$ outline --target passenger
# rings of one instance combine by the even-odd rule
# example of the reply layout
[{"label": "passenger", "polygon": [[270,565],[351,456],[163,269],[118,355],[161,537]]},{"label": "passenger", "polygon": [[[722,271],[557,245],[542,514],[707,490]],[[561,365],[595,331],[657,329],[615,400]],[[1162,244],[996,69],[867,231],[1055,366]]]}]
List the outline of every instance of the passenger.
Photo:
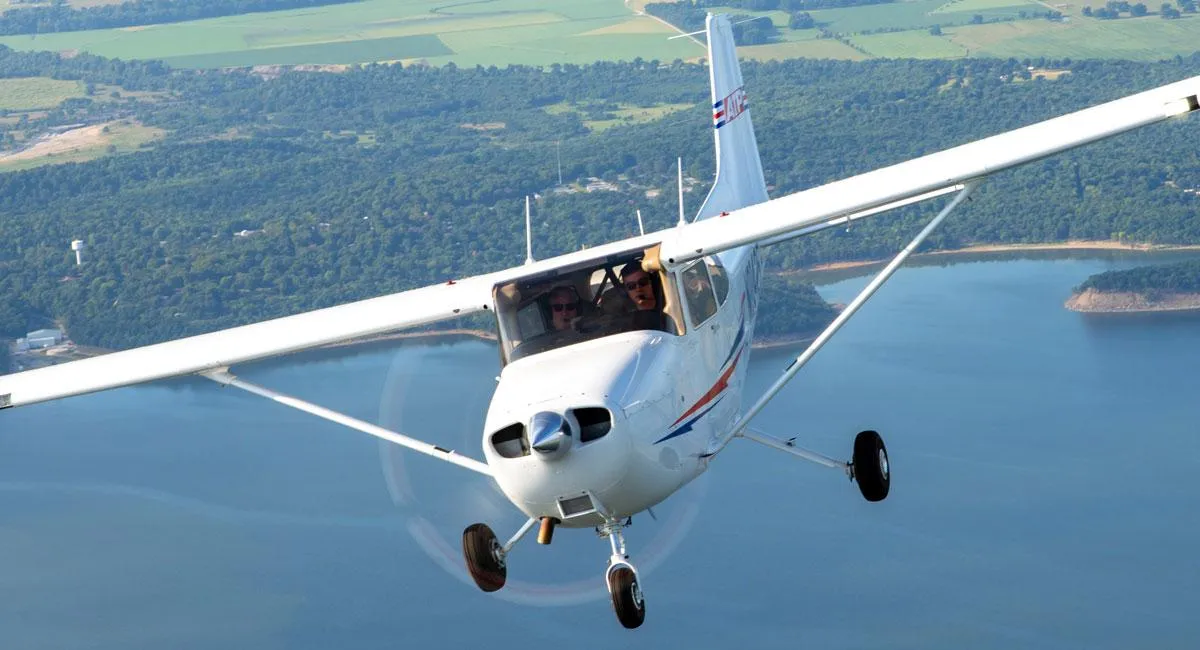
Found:
[{"label": "passenger", "polygon": [[574,320],[579,314],[579,298],[576,291],[572,286],[557,286],[549,292],[549,305],[551,312],[551,319],[552,329],[556,331],[563,331],[571,328]]},{"label": "passenger", "polygon": [[620,274],[623,286],[629,298],[636,308],[632,318],[632,329],[649,329],[664,330],[664,319],[651,275],[642,269],[639,262],[631,262],[622,268]]},{"label": "passenger", "polygon": [[639,262],[631,262],[623,267],[620,273],[622,283],[630,299],[639,311],[654,310],[658,308],[656,295],[650,275],[643,270]]}]

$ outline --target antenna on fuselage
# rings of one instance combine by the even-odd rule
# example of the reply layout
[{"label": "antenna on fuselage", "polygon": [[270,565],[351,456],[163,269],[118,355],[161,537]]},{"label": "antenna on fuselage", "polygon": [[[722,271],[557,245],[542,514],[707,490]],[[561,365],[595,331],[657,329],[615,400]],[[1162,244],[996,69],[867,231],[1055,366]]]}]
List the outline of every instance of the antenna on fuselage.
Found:
[{"label": "antenna on fuselage", "polygon": [[639,208],[636,212],[640,235],[645,235],[644,226],[641,213]]},{"label": "antenna on fuselage", "polygon": [[679,218],[678,225],[682,226],[686,224],[684,209],[682,161],[682,157],[677,158],[678,172],[678,189],[679,211]]},{"label": "antenna on fuselage", "polygon": [[530,204],[530,198],[527,194],[525,198],[525,218],[526,232],[527,254],[525,264],[532,264],[534,260],[532,253],[531,217]]}]

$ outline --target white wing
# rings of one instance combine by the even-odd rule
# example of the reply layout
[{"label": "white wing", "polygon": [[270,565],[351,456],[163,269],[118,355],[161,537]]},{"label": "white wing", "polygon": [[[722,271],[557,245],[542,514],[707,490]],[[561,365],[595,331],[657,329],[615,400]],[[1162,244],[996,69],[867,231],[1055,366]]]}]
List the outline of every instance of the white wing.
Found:
[{"label": "white wing", "polygon": [[436,285],[225,330],[0,377],[0,407],[18,406],[175,376],[225,368],[233,364],[285,354],[361,337],[432,323],[490,309],[492,284],[491,276],[477,276],[448,284]]},{"label": "white wing", "polygon": [[355,338],[427,324],[490,309],[494,284],[613,254],[661,244],[660,259],[671,267],[721,250],[774,239],[838,218],[871,214],[883,206],[894,205],[1003,170],[1143,126],[1199,109],[1200,77],[1193,78],[1034,125],[732,212],[728,215],[545,260],[495,273],[349,304],[75,362],[0,377],[0,408],[28,404],[169,377],[223,369],[234,364],[289,353]]},{"label": "white wing", "polygon": [[1200,92],[1200,75],[1135,95],[881,169],[738,210],[724,217],[704,220],[678,230],[664,240],[660,258],[671,268],[716,252],[785,235],[804,228],[978,179],[1060,152],[1200,109],[1197,97]]}]

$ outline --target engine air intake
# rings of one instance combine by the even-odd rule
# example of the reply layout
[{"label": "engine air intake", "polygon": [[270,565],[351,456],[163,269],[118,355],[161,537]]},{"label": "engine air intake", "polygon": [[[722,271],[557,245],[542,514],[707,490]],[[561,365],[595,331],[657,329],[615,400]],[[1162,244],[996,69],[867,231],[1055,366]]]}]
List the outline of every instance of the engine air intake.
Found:
[{"label": "engine air intake", "polygon": [[517,458],[530,455],[530,448],[525,433],[525,426],[519,422],[503,428],[491,435],[491,444],[498,454],[505,458]]},{"label": "engine air intake", "polygon": [[580,427],[579,439],[581,443],[587,443],[605,436],[611,430],[612,422],[611,414],[606,408],[594,407],[574,409],[573,414]]}]

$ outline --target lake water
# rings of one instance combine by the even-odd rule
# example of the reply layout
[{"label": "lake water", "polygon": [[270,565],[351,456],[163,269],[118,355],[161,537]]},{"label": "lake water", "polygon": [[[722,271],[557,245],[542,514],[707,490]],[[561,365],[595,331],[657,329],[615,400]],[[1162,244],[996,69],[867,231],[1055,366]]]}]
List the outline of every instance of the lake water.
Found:
[{"label": "lake water", "polygon": [[[1162,258],[1109,255],[927,265],[904,269],[805,369],[757,423],[759,428],[839,457],[847,455],[856,431],[877,428],[888,442],[894,476],[889,500],[870,505],[842,475],[746,442],[732,444],[703,479],[656,510],[657,521],[640,515],[626,535],[648,596],[648,623],[634,633],[619,628],[604,594],[607,543],[587,531],[561,530],[548,548],[525,541],[510,558],[510,586],[493,596],[467,583],[458,555],[460,530],[481,519],[507,537],[522,521],[485,480],[459,468],[389,450],[373,439],[242,393],[197,381],[126,389],[8,411],[0,415],[0,648],[347,649],[461,647],[922,648],[1194,648],[1200,572],[1200,400],[1200,318],[1193,316],[1083,316],[1061,308],[1072,287],[1092,273]],[[467,340],[451,344],[383,346],[308,355],[242,369],[249,379],[477,456],[479,428],[499,364],[493,345]],[[756,350],[748,392],[761,393],[798,349]],[[820,288],[829,300],[846,302],[867,280],[853,276]]]}]

